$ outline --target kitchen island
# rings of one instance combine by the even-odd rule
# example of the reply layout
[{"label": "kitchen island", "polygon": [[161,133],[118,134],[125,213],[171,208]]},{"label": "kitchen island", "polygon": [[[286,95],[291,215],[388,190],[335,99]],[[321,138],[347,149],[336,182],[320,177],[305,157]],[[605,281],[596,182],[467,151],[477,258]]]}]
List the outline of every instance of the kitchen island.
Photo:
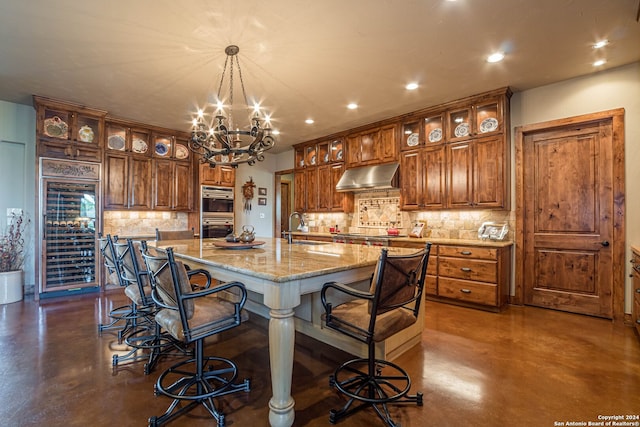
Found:
[{"label": "kitchen island", "polygon": [[[349,341],[330,331],[322,328],[317,308],[319,300],[318,293],[325,282],[360,283],[367,282],[372,274],[381,249],[376,247],[321,242],[317,243],[307,242],[288,244],[286,240],[277,238],[256,238],[256,241],[265,241],[262,245],[247,249],[224,249],[216,246],[217,239],[194,239],[156,242],[156,246],[161,248],[172,247],[175,255],[185,261],[194,268],[204,268],[211,272],[213,278],[223,281],[241,281],[248,290],[262,297],[261,305],[268,307],[270,363],[273,395],[269,403],[269,424],[275,427],[290,427],[295,419],[294,400],[291,395],[291,386],[295,337],[296,330],[341,348],[348,345]],[[419,341],[423,323],[418,321],[409,336],[403,336],[396,339],[397,351],[403,351]],[[417,249],[389,248],[390,254],[412,254]],[[296,307],[304,313],[299,317],[295,316]],[[306,304],[301,304],[306,297]]]}]

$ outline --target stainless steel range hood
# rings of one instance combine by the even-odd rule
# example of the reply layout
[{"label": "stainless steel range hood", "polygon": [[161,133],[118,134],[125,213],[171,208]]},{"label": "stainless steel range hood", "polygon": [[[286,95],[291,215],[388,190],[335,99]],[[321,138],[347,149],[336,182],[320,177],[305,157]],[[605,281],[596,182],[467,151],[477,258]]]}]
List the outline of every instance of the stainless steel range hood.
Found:
[{"label": "stainless steel range hood", "polygon": [[336,191],[346,192],[349,191],[360,191],[397,188],[398,184],[397,172],[398,168],[398,163],[389,163],[385,164],[346,169],[336,186]]}]

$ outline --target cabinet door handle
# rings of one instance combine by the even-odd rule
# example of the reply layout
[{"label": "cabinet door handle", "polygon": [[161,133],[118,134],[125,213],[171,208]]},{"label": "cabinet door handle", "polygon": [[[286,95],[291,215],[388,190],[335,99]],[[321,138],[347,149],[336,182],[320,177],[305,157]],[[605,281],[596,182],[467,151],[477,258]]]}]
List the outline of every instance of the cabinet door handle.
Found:
[{"label": "cabinet door handle", "polygon": [[464,272],[470,272],[472,271],[471,268],[466,267],[462,267],[461,270]]},{"label": "cabinet door handle", "polygon": [[636,293],[640,293],[640,288],[638,288],[634,291],[636,291]]},{"label": "cabinet door handle", "polygon": [[470,251],[461,251],[461,255],[470,255],[473,253]]},{"label": "cabinet door handle", "polygon": [[471,292],[471,290],[463,288],[464,289],[460,289],[460,292],[467,294],[470,294]]},{"label": "cabinet door handle", "polygon": [[607,247],[609,246],[609,242],[608,241],[605,241],[601,242],[601,244],[603,247]]}]

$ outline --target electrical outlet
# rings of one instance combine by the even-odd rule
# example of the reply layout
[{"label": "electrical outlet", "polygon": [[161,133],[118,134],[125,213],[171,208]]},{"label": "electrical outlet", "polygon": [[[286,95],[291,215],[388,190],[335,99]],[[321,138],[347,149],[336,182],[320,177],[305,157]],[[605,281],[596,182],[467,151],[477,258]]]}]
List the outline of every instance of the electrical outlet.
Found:
[{"label": "electrical outlet", "polygon": [[260,213],[259,216],[260,219],[264,219],[265,218],[265,214],[264,213]]}]

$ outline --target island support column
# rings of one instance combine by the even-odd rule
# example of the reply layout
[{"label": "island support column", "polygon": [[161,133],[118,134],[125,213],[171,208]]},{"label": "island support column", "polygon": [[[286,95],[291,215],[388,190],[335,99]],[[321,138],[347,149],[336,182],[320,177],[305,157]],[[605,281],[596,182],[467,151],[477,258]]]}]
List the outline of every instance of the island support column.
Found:
[{"label": "island support column", "polygon": [[294,401],[291,395],[291,389],[295,340],[294,307],[300,304],[300,288],[299,283],[274,284],[269,286],[264,295],[264,304],[270,308],[269,333],[269,345],[272,391],[273,395],[269,402],[269,422],[272,427],[292,427],[295,418]]}]

